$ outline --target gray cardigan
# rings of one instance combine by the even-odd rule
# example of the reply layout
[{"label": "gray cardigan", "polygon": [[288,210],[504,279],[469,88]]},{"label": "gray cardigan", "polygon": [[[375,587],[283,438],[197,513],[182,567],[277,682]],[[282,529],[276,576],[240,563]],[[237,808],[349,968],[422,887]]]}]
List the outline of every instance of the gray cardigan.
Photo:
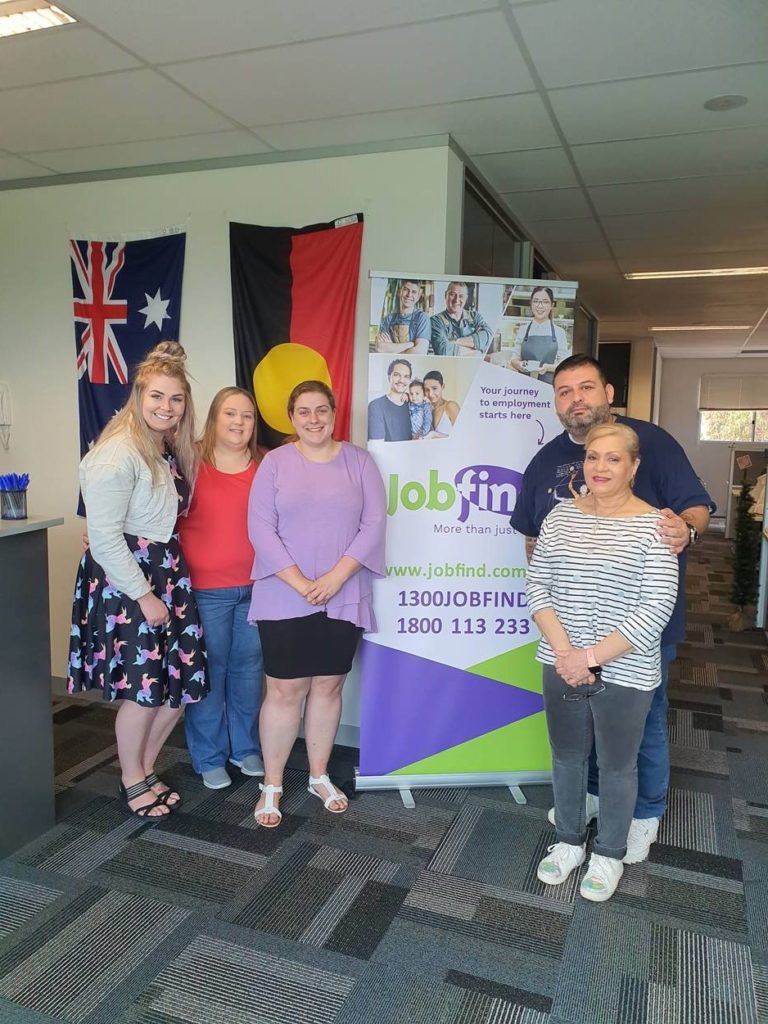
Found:
[{"label": "gray cardigan", "polygon": [[91,552],[95,561],[101,565],[113,586],[130,598],[136,599],[150,592],[151,587],[124,539],[123,533],[137,535],[152,541],[167,542],[173,533],[178,513],[178,493],[168,465],[164,460],[159,468],[158,481],[153,484],[151,471],[128,436],[119,435],[92,449],[80,463],[80,484],[86,508],[87,528]]}]

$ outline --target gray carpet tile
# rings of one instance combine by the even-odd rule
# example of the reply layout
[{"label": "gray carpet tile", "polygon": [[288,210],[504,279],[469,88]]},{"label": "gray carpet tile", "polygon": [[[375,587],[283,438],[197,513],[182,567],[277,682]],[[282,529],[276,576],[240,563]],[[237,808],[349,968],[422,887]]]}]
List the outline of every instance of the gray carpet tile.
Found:
[{"label": "gray carpet tile", "polygon": [[267,1024],[294,1024],[297,1020],[310,1024],[330,1024],[337,1019],[340,1010],[355,985],[354,978],[201,934],[163,969],[156,979],[140,997],[133,1020],[153,1024],[164,1016],[172,1021],[205,1021],[209,1024],[235,1024],[258,1021]]},{"label": "gray carpet tile", "polygon": [[[58,824],[0,866],[0,1024],[316,1024],[768,1024],[768,642],[760,632],[730,633],[728,542],[707,535],[691,554],[688,584],[688,634],[670,673],[669,735],[672,770],[667,812],[647,862],[626,868],[615,897],[602,907],[580,899],[578,871],[560,888],[539,883],[535,868],[555,836],[545,814],[553,799],[550,786],[524,787],[528,803],[518,806],[507,788],[417,790],[415,809],[406,809],[397,792],[356,793],[345,816],[330,815],[307,792],[307,752],[297,743],[286,772],[282,827],[263,830],[252,818],[259,782],[231,768],[232,785],[223,791],[207,791],[192,769],[181,726],[174,730],[158,763],[158,773],[184,796],[183,808],[157,825],[126,815],[117,798],[119,776],[114,739],[114,708],[93,700],[56,695],[53,702]],[[332,772],[341,784],[351,779],[357,752],[336,747]]]}]

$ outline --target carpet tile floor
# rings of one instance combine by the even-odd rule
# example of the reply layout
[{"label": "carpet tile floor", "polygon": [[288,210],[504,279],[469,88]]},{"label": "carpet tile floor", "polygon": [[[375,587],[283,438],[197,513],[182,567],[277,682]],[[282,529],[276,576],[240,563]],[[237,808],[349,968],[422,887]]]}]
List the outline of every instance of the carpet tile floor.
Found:
[{"label": "carpet tile floor", "polygon": [[[112,709],[84,699],[54,697],[58,824],[0,865],[0,1024],[549,1024],[768,1024],[768,643],[763,632],[729,632],[729,544],[707,535],[692,553],[688,584],[689,629],[671,674],[669,722],[672,769],[669,809],[647,862],[627,868],[614,899],[601,906],[580,899],[576,877],[557,889],[538,882],[535,867],[555,835],[545,816],[552,796],[548,787],[527,787],[527,805],[517,805],[507,789],[418,790],[412,811],[393,793],[361,793],[344,816],[329,816],[306,791],[306,760],[299,744],[287,772],[283,824],[278,830],[259,829],[252,817],[259,782],[236,773],[230,789],[208,792],[191,769],[181,730],[174,731],[159,772],[184,794],[184,807],[158,826],[125,816],[120,807]],[[350,780],[357,751],[336,749],[335,775]]]}]

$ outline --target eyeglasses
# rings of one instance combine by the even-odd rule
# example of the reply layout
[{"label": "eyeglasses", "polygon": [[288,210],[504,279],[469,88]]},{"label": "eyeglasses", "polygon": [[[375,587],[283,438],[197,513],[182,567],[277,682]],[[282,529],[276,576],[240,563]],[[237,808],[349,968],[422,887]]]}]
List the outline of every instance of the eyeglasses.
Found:
[{"label": "eyeglasses", "polygon": [[531,306],[543,306],[552,305],[551,300],[547,299],[535,299],[531,301]]},{"label": "eyeglasses", "polygon": [[571,702],[583,700],[598,695],[606,690],[606,686],[601,677],[601,670],[599,667],[590,670],[595,677],[594,682],[576,687],[570,687],[562,694],[562,699],[567,702]]}]

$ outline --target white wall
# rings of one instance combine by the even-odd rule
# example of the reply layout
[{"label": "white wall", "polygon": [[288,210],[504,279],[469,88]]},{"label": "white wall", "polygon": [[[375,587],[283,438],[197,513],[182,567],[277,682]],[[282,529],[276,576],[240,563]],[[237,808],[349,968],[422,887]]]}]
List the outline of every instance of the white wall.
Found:
[{"label": "white wall", "polygon": [[[402,270],[426,275],[455,271],[459,260],[456,222],[461,210],[460,162],[451,150],[441,147],[46,187],[0,192],[0,283],[0,379],[11,386],[14,416],[10,453],[0,449],[0,472],[30,472],[32,479],[29,494],[30,513],[65,517],[65,525],[50,531],[51,637],[53,674],[62,675],[66,659],[72,587],[79,553],[82,522],[74,516],[77,495],[78,429],[71,284],[67,244],[70,237],[106,238],[173,225],[188,225],[181,335],[196,382],[194,394],[200,423],[212,395],[221,387],[234,382],[228,243],[228,221],[300,226],[362,211],[365,218],[358,304],[354,376],[353,438],[363,442],[365,433],[369,269]],[[344,722],[357,722],[357,688],[353,679],[345,703]]]},{"label": "white wall", "polygon": [[685,359],[663,359],[658,424],[671,433],[683,447],[690,460],[718,507],[718,515],[725,515],[730,458],[729,444],[719,442],[699,442],[698,437],[699,422],[698,403],[700,379],[703,374],[724,373],[767,373],[768,359],[757,357]]}]

